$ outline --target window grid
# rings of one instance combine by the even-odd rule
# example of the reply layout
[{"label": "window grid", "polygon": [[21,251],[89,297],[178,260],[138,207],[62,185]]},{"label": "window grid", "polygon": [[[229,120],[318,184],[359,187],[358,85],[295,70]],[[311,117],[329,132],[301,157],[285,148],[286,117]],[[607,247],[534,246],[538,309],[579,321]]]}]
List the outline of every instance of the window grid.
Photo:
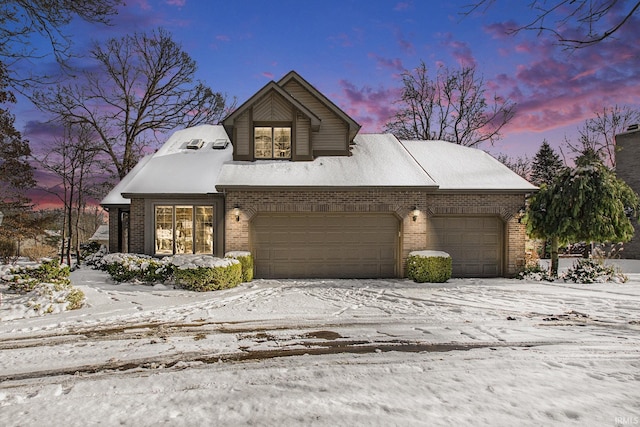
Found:
[{"label": "window grid", "polygon": [[214,246],[214,229],[213,225],[214,215],[213,206],[176,205],[155,205],[155,253],[159,255],[184,254],[213,254]]}]

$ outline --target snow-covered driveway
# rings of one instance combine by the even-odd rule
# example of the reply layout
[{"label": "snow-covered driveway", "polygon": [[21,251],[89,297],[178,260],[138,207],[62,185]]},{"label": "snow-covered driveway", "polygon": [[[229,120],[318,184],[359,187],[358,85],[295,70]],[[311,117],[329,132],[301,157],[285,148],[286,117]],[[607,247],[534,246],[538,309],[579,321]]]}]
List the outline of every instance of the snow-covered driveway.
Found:
[{"label": "snow-covered driveway", "polygon": [[585,285],[529,282],[503,279],[450,280],[447,284],[418,284],[405,280],[258,280],[224,292],[196,293],[159,287],[109,284],[103,273],[81,268],[71,278],[86,294],[91,307],[42,317],[0,322],[0,425],[38,425],[63,422],[67,425],[340,425],[640,425],[640,274],[631,274],[629,283]]}]

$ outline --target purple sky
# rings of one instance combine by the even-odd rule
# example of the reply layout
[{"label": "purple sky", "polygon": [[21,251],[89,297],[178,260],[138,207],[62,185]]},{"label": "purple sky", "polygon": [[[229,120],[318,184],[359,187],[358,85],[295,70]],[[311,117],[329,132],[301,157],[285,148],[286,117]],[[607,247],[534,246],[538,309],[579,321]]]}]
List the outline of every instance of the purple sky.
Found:
[{"label": "purple sky", "polygon": [[[524,22],[531,16],[525,2],[500,1],[485,14],[464,17],[461,13],[470,0],[437,1],[295,0],[254,0],[236,1],[194,0],[128,0],[110,27],[76,23],[64,31],[74,37],[74,51],[84,53],[91,39],[100,40],[130,32],[150,30],[160,26],[166,28],[199,65],[198,77],[211,87],[243,102],[270,80],[277,80],[293,68],[364,126],[361,132],[379,132],[393,110],[400,85],[399,73],[417,66],[422,59],[432,71],[441,65],[453,67],[475,64],[491,90],[516,102],[518,106],[516,117],[504,130],[504,138],[492,147],[488,144],[481,147],[493,153],[533,156],[545,137],[554,147],[575,134],[576,127],[602,109],[617,104],[640,108],[640,15],[633,18],[613,40],[590,48],[571,51],[563,50],[550,39],[533,32],[505,35],[505,29]],[[27,122],[43,118],[25,100],[15,108],[19,127],[35,145],[43,136],[26,130]],[[32,63],[40,70],[52,66],[50,57]]]}]

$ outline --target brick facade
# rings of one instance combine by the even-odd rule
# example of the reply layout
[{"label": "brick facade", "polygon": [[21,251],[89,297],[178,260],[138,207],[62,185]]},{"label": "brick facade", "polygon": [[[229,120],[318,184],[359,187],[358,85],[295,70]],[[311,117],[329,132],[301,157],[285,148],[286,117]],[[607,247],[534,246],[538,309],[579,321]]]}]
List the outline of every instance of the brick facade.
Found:
[{"label": "brick facade", "polygon": [[[435,215],[475,216],[483,215],[500,217],[504,223],[504,275],[514,276],[524,265],[526,235],[524,225],[519,223],[517,213],[524,206],[525,194],[508,194],[428,193],[421,191],[381,190],[343,191],[243,191],[233,190],[226,193],[226,215],[225,250],[250,250],[249,225],[252,218],[259,212],[312,212],[395,213],[401,221],[401,269],[410,251],[424,249],[427,244],[427,217]],[[411,213],[414,205],[421,213],[414,222]],[[233,209],[237,205],[240,209],[240,221],[236,220]]]},{"label": "brick facade", "polygon": [[145,253],[145,242],[144,238],[145,230],[145,200],[141,198],[132,198],[130,206],[130,237],[129,235],[130,243],[130,252],[135,253]]}]

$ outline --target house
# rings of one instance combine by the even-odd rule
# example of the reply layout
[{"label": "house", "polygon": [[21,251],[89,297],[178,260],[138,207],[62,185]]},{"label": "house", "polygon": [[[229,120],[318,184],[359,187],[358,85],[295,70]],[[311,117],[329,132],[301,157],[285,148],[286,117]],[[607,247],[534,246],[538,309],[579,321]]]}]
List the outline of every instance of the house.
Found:
[{"label": "house", "polygon": [[268,83],[227,117],[220,126],[204,125],[175,132],[157,152],[144,158],[101,202],[109,212],[110,249],[161,256],[176,253],[209,253],[222,257],[226,251],[248,250],[253,253],[257,278],[352,278],[403,277],[405,260],[411,250],[434,249],[451,253],[454,277],[508,276],[516,274],[524,264],[525,228],[519,221],[527,195],[537,189],[484,151],[440,141],[399,141],[391,134],[360,134],[360,125],[293,70],[277,82]]},{"label": "house", "polygon": [[[615,153],[616,161],[616,176],[626,182],[636,193],[640,193],[640,127],[637,123],[628,127],[626,131],[615,136],[616,149]],[[637,220],[632,219],[632,223],[635,229],[634,236],[631,241],[624,244],[624,249],[620,254],[623,258],[636,259],[640,259],[640,227]]]}]

